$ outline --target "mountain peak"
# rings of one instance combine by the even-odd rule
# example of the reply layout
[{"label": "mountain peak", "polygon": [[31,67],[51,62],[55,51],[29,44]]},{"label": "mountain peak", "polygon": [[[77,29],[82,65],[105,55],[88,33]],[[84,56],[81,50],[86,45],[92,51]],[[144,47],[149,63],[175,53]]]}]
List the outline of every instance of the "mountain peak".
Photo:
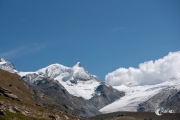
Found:
[{"label": "mountain peak", "polygon": [[11,63],[7,61],[3,58],[0,58],[0,69],[2,69],[8,71],[12,73],[17,73],[18,72],[12,63]]},{"label": "mountain peak", "polygon": [[81,63],[79,62],[78,62],[73,66],[76,67],[82,67]]},{"label": "mountain peak", "polygon": [[0,62],[5,62],[7,61],[3,58],[0,58]]}]

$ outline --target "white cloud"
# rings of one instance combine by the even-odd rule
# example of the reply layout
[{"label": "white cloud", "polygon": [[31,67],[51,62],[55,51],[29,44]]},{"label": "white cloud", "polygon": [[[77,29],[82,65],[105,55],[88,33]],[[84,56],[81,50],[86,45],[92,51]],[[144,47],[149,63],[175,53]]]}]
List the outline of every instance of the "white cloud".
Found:
[{"label": "white cloud", "polygon": [[7,59],[8,57],[8,59],[13,58],[19,56],[21,56],[25,54],[32,53],[36,52],[45,47],[44,45],[32,44],[28,45],[26,45],[11,49],[12,50],[5,51],[0,53],[0,57]]},{"label": "white cloud", "polygon": [[120,68],[115,71],[112,72],[107,74],[105,78],[106,83],[115,86],[123,84],[126,85],[145,85],[154,84],[166,81],[171,79],[172,78],[180,78],[180,51],[176,52],[171,52],[166,56],[157,60],[153,61],[149,61],[142,63],[139,64],[139,68],[135,68],[131,67],[127,68]]}]

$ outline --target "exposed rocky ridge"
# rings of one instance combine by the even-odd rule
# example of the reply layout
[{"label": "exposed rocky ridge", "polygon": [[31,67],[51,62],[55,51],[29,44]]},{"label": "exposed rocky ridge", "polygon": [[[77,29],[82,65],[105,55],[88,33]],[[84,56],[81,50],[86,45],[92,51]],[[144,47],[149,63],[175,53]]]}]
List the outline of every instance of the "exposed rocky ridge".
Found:
[{"label": "exposed rocky ridge", "polygon": [[113,88],[111,87],[113,86],[109,86],[104,83],[103,83],[97,87],[96,90],[94,97],[93,97],[88,101],[92,101],[96,107],[96,108],[100,109],[105,106],[115,101],[126,94],[123,93],[125,92],[121,92]]},{"label": "exposed rocky ridge", "polygon": [[0,93],[1,93],[5,96],[11,98],[15,100],[18,100],[19,101],[18,97],[16,95],[12,94],[12,92],[4,88],[0,87]]},{"label": "exposed rocky ridge", "polygon": [[160,92],[152,97],[148,100],[140,104],[139,105],[137,109],[139,111],[148,111],[153,112],[159,107],[163,107],[165,111],[165,112],[169,112],[170,109],[173,112],[180,112],[180,91],[177,89],[167,89],[165,90]]},{"label": "exposed rocky ridge", "polygon": [[180,113],[180,91],[177,91],[175,95],[168,98],[164,100],[161,104],[161,106],[163,106],[167,111],[167,109],[172,110],[172,112]]}]

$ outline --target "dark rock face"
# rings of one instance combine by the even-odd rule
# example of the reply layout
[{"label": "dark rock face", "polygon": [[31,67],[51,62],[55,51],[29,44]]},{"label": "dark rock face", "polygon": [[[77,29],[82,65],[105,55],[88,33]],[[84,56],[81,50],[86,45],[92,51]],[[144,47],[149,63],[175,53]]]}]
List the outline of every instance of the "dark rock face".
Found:
[{"label": "dark rock face", "polygon": [[0,111],[0,115],[6,116],[6,114],[1,108]]},{"label": "dark rock face", "polygon": [[180,112],[180,91],[175,89],[168,89],[163,91],[162,91],[159,93],[155,95],[148,100],[140,104],[137,109],[139,111],[147,111],[154,112],[158,106],[163,107],[166,111],[171,110],[173,110],[173,112]]},{"label": "dark rock face", "polygon": [[96,88],[96,93],[89,101],[93,103],[98,109],[100,109],[105,106],[113,102],[121,97],[125,95],[124,92],[121,92],[113,88],[111,87],[113,86],[108,86],[104,83],[103,83]]},{"label": "dark rock face", "polygon": [[166,109],[173,110],[174,112],[178,112],[179,114],[180,110],[179,107],[180,109],[180,91],[177,90],[175,93],[169,96],[164,100],[163,101],[161,104],[161,106],[162,106]]}]

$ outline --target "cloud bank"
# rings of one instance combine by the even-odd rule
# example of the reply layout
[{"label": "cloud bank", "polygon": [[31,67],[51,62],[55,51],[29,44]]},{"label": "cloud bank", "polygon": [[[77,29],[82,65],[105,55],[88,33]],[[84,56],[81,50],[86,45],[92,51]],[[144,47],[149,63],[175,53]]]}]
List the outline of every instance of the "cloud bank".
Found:
[{"label": "cloud bank", "polygon": [[113,86],[115,86],[122,85],[122,84],[131,86],[134,85],[147,85],[160,83],[171,79],[172,78],[180,78],[180,51],[176,52],[171,52],[166,56],[157,60],[153,61],[149,61],[142,63],[139,64],[139,68],[135,68],[131,67],[127,68],[120,68],[115,71],[112,72],[107,74],[105,77],[105,82]]}]

